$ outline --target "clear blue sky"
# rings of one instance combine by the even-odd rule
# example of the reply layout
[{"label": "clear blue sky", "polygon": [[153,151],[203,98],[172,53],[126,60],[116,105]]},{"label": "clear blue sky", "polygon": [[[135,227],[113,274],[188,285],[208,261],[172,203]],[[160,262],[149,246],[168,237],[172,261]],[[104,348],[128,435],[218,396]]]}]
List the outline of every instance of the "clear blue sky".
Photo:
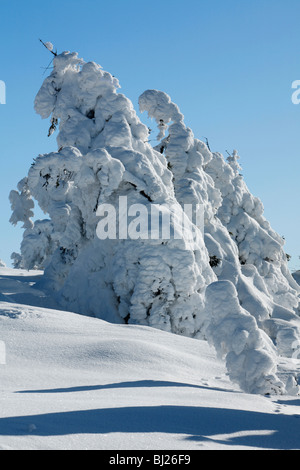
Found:
[{"label": "clear blue sky", "polygon": [[292,82],[300,78],[300,0],[90,0],[32,1],[0,0],[1,23],[0,40],[1,60],[0,77],[7,85],[7,104],[0,105],[1,197],[1,225],[0,258],[9,264],[11,251],[19,251],[22,230],[9,225],[10,209],[8,194],[26,174],[34,156],[57,149],[55,135],[47,139],[48,121],[43,121],[34,113],[33,104],[34,98],[46,75],[45,69],[51,60],[51,54],[38,42],[39,38],[53,43],[59,52],[64,50],[77,51],[86,61],[93,60],[118,78],[123,92],[131,99],[136,109],[139,95],[148,88],[155,88],[166,92],[177,103],[197,138],[208,137],[211,148],[226,155],[226,151],[239,150],[245,180],[251,191],[263,201],[266,216],[275,230],[286,238],[286,251],[292,255],[291,269],[300,268],[299,218],[300,128],[300,107],[291,103]]}]

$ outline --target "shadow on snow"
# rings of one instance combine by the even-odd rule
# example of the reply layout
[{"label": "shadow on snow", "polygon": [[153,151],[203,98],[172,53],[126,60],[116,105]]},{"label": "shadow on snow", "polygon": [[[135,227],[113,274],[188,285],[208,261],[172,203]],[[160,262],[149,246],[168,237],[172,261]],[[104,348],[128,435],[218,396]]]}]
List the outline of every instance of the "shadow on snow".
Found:
[{"label": "shadow on snow", "polygon": [[274,449],[300,449],[299,431],[300,423],[298,415],[284,415],[229,409],[188,406],[137,406],[128,407],[96,409],[49,413],[15,417],[8,417],[0,419],[0,435],[19,436],[23,435],[40,436],[53,436],[77,434],[137,433],[156,433],[179,434],[185,439],[194,441],[199,443],[209,441],[230,445]]},{"label": "shadow on snow", "polygon": [[187,383],[165,381],[149,380],[142,380],[138,381],[132,381],[116,383],[105,384],[99,385],[92,385],[80,386],[65,388],[48,389],[32,390],[21,390],[14,393],[27,394],[35,393],[42,394],[69,393],[91,391],[104,390],[108,389],[129,388],[133,388],[137,387],[141,388],[156,387],[186,387],[202,389],[210,389],[216,391],[228,392],[233,393],[239,393],[238,391],[230,390],[226,390],[222,388],[211,387],[204,385],[191,384]]}]

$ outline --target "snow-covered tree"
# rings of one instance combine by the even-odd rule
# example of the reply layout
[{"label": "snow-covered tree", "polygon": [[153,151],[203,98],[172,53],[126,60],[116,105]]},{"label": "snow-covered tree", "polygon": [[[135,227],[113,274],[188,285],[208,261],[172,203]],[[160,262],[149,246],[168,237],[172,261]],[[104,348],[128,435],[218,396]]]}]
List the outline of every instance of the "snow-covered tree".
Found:
[{"label": "snow-covered tree", "polygon": [[[13,212],[11,223],[22,222],[25,230],[20,255],[14,254],[15,265],[27,268],[41,268],[45,269],[41,284],[51,291],[62,308],[111,321],[147,325],[175,333],[209,340],[226,359],[229,374],[243,389],[252,393],[281,393],[285,387],[278,377],[278,354],[293,356],[300,333],[297,313],[299,289],[288,270],[281,239],[272,229],[263,216],[263,207],[260,201],[251,195],[241,176],[236,152],[225,161],[222,155],[210,151],[206,144],[196,138],[184,122],[184,117],[168,95],[156,90],[147,90],[139,99],[140,109],[156,120],[159,132],[157,145],[153,148],[148,141],[149,130],[139,119],[130,101],[120,92],[118,80],[93,62],[86,63],[75,53],[54,54],[52,73],[45,80],[35,99],[35,110],[44,119],[50,119],[49,135],[57,132],[58,151],[36,157],[27,175],[10,195]],[[170,221],[170,231],[181,236],[153,236],[153,207]],[[201,206],[204,210],[204,238],[196,225],[193,212],[185,213],[187,204],[195,210]],[[33,199],[47,216],[45,220],[33,221]]]},{"label": "snow-covered tree", "polygon": [[[272,228],[263,215],[263,206],[260,200],[250,193],[240,173],[241,168],[238,162],[239,157],[236,150],[226,161],[220,153],[211,153],[206,144],[195,138],[191,130],[185,126],[183,114],[165,93],[155,90],[147,90],[139,98],[140,111],[147,111],[150,118],[154,118],[160,130],[157,139],[162,139],[156,147],[164,154],[172,171],[176,198],[182,206],[187,202],[202,203],[205,208],[205,242],[215,274],[219,280],[229,280],[235,285],[241,303],[257,320],[259,327],[268,330],[273,340],[278,342],[277,333],[279,326],[286,327],[284,319],[294,317],[299,301],[299,289],[288,269],[286,256],[283,248],[284,240]],[[163,133],[161,131],[161,123],[165,123]],[[300,326],[293,326],[297,331]],[[291,346],[290,355],[294,352]],[[273,329],[271,334],[271,324]]]},{"label": "snow-covered tree", "polygon": [[[27,223],[21,248],[22,262],[25,267],[45,267],[44,287],[53,290],[59,303],[65,308],[117,322],[123,321],[148,325],[193,337],[202,329],[205,286],[216,278],[208,262],[208,256],[201,236],[196,250],[191,247],[188,237],[164,239],[152,237],[150,223],[145,238],[135,239],[121,239],[120,234],[114,239],[100,240],[96,234],[99,221],[99,208],[105,204],[114,206],[118,220],[125,215],[119,208],[120,198],[125,198],[129,208],[137,204],[142,205],[150,213],[153,205],[161,205],[171,216],[171,228],[176,231],[176,217],[184,217],[184,212],[175,197],[172,176],[164,157],[147,143],[149,130],[138,118],[131,102],[122,94],[117,92],[119,87],[118,80],[95,63],[85,63],[75,54],[66,52],[54,57],[52,73],[44,82],[35,100],[35,110],[44,118],[50,118],[52,130],[57,126],[58,151],[36,157],[26,178],[27,198],[33,198],[48,217],[45,221],[37,221],[32,228]],[[18,213],[14,210],[14,221],[25,219],[24,212]],[[27,211],[27,220],[33,216]]]},{"label": "snow-covered tree", "polygon": [[[160,131],[157,137],[158,143],[155,148],[165,156],[168,162],[168,167],[172,171],[176,198],[183,207],[185,203],[203,204],[205,209],[205,243],[210,259],[210,263],[219,282],[230,282],[231,288],[236,290],[236,297],[243,308],[235,308],[234,316],[238,325],[240,316],[242,324],[245,311],[253,317],[251,321],[259,341],[263,343],[266,331],[276,345],[278,352],[291,357],[299,346],[295,340],[300,337],[300,332],[297,308],[299,301],[299,288],[294,281],[287,267],[287,261],[283,248],[283,240],[271,227],[263,215],[263,206],[260,200],[250,193],[240,173],[239,157],[236,151],[225,161],[220,153],[211,153],[206,144],[195,138],[191,130],[184,123],[184,118],[179,109],[164,92],[154,90],[147,90],[139,98],[140,111],[147,111],[149,118],[154,118]],[[211,309],[211,298],[206,305],[206,311]],[[219,319],[227,317],[220,310]],[[229,324],[227,318],[220,332]],[[229,341],[228,345],[228,354],[233,343]],[[214,343],[217,348],[220,335]],[[271,353],[269,360],[274,365]],[[256,348],[251,341],[251,347]]]}]

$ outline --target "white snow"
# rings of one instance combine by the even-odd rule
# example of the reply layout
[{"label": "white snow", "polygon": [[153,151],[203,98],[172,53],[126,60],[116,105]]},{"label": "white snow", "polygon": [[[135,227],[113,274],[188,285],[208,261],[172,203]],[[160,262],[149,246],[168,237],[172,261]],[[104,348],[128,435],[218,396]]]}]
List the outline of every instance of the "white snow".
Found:
[{"label": "white snow", "polygon": [[[11,304],[22,303],[41,309],[68,310],[71,314],[59,313],[57,328],[67,328],[67,319],[83,322],[82,331],[94,324],[92,336],[102,350],[101,341],[105,330],[105,341],[114,341],[114,334],[127,333],[126,345],[138,353],[145,363],[149,354],[162,358],[161,345],[165,341],[168,346],[166,361],[155,366],[164,374],[170,370],[169,355],[175,355],[179,364],[188,349],[195,347],[194,358],[186,368],[189,377],[199,377],[198,372],[203,369],[202,357],[209,353],[211,359],[216,357],[207,344],[213,345],[217,355],[225,361],[228,384],[234,383],[246,393],[266,395],[295,396],[299,393],[298,357],[300,352],[299,286],[289,271],[282,238],[272,228],[264,216],[263,203],[249,191],[240,172],[239,156],[236,150],[226,159],[195,137],[177,106],[166,93],[156,90],[147,90],[139,97],[139,105],[158,126],[157,146],[152,147],[149,142],[149,130],[138,117],[129,99],[119,92],[120,85],[117,79],[94,62],[84,62],[76,53],[64,52],[55,56],[51,73],[44,81],[35,99],[35,111],[43,118],[50,118],[49,136],[57,130],[57,151],[35,157],[26,176],[10,194],[12,224],[23,223],[24,232],[20,254],[13,252],[14,267],[44,271],[33,289],[21,279],[2,279],[2,300]],[[168,227],[177,233],[187,203],[194,208],[203,207],[203,234],[190,243],[199,228],[193,221],[192,212],[186,218],[188,223],[181,239],[149,236],[148,216],[154,204],[163,206],[164,214],[176,214]],[[141,230],[142,236],[127,238],[123,236],[123,226],[112,226],[113,239],[102,237],[109,216],[99,222],[110,206],[119,218],[136,215],[136,208],[142,206],[147,224]],[[34,220],[34,200],[47,217],[43,220]],[[150,344],[142,337],[145,351],[136,348],[135,342],[139,335],[151,336]],[[117,342],[120,350],[117,356],[131,357],[123,341]],[[39,310],[38,318],[53,318],[54,312]],[[35,321],[37,310],[29,309],[26,321]],[[98,318],[99,322],[75,317],[75,313]],[[14,307],[10,316],[19,319],[25,316]],[[136,233],[137,217],[127,228]],[[177,380],[186,380],[180,371]],[[151,326],[164,332],[152,332]],[[85,345],[91,343],[87,333]],[[112,359],[110,368],[117,368]],[[120,203],[126,199],[126,208]],[[52,353],[58,355],[59,348]]]},{"label": "white snow", "polygon": [[46,41],[45,46],[49,51],[53,51],[53,44],[51,42],[47,42]]},{"label": "white snow", "polygon": [[[223,361],[217,358],[214,349],[205,341],[181,336],[144,326],[111,324],[102,320],[46,307],[48,300],[34,287],[42,272],[0,268],[0,291],[7,301],[0,301],[0,339],[6,345],[6,365],[0,365],[0,450],[74,450],[78,449],[119,450],[214,450],[299,449],[299,412],[300,398],[293,396],[265,396],[244,393],[229,380]],[[39,297],[41,307],[33,306]],[[17,293],[18,303],[14,300]]]}]

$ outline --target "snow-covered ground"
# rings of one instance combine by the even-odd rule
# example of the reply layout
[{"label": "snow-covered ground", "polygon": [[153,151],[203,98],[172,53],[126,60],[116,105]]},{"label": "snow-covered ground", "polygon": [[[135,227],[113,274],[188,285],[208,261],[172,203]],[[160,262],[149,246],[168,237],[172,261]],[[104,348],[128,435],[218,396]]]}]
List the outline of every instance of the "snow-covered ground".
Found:
[{"label": "snow-covered ground", "polygon": [[0,449],[66,449],[153,450],[284,449],[300,449],[300,398],[296,396],[266,396],[245,394],[229,381],[224,363],[216,358],[215,351],[204,341],[184,337],[143,326],[109,324],[101,320],[55,309],[54,302],[33,286],[41,274],[1,267],[0,272],[0,344],[6,348],[6,364],[0,364]]}]

